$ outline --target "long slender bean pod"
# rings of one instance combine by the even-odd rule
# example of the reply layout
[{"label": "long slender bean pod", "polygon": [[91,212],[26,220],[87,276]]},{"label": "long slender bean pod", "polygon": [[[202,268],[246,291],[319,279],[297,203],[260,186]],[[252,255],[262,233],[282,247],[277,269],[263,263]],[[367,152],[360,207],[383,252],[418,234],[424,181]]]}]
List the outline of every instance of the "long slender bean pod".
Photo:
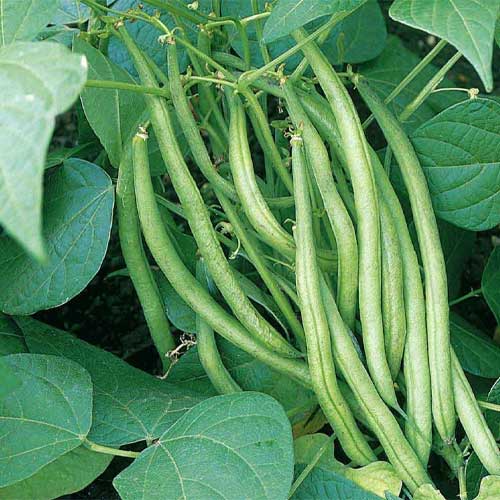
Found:
[{"label": "long slender bean pod", "polygon": [[267,347],[248,332],[236,318],[224,310],[199,283],[183,263],[165,229],[160,214],[151,180],[146,140],[144,134],[140,133],[133,139],[135,192],[139,216],[143,233],[148,247],[161,270],[182,299],[218,333],[238,347],[274,369],[292,378],[308,388],[312,385],[306,363],[300,360],[285,358]]},{"label": "long slender bean pod", "polygon": [[236,191],[232,183],[220,176],[212,162],[199,131],[194,118],[190,110],[188,101],[182,85],[180,74],[177,51],[177,47],[175,43],[169,43],[167,48],[168,58],[168,66],[170,89],[173,104],[178,116],[183,118],[179,122],[190,148],[196,163],[207,180],[212,183],[213,187],[221,191],[233,200],[237,199]]},{"label": "long slender bean pod", "polygon": [[313,233],[311,204],[307,184],[306,163],[301,137],[293,137],[291,141],[292,145],[292,164],[296,205],[296,224],[294,232],[297,247],[296,264],[296,280],[306,340],[308,361],[313,387],[323,410],[339,439],[346,454],[360,466],[376,460],[376,456],[372,451],[358,427],[338,387],[333,360],[330,335],[325,311],[322,304],[319,278],[320,274],[317,264]]},{"label": "long slender bean pod", "polygon": [[471,444],[479,459],[490,475],[500,475],[500,453],[496,441],[487,424],[470,385],[465,375],[458,359],[452,349],[451,357],[452,367],[452,380],[456,410],[462,425]]},{"label": "long slender bean pod", "polygon": [[308,164],[312,169],[325,209],[335,237],[338,257],[337,288],[337,300],[342,317],[351,330],[354,330],[357,305],[358,281],[358,252],[355,232],[353,224],[342,200],[336,188],[330,165],[330,159],[326,148],[319,134],[310,121],[299,100],[290,82],[284,85],[284,91],[288,109],[293,122],[297,127],[302,123],[303,131],[304,146]]},{"label": "long slender bean pod", "polygon": [[[359,307],[368,368],[377,388],[385,401],[391,406],[399,408],[390,371],[385,352],[382,313],[380,228],[379,211],[376,188],[366,141],[360,121],[353,103],[345,87],[333,68],[314,42],[302,46],[302,51],[314,72],[331,106],[338,130],[341,145],[345,155],[353,187],[356,208],[359,257]],[[299,43],[307,39],[303,30],[293,31],[294,39]]]},{"label": "long slender bean pod", "polygon": [[393,465],[404,482],[411,492],[415,491],[420,485],[431,482],[418,456],[405,438],[397,421],[392,413],[381,398],[357,353],[348,331],[341,317],[333,297],[326,283],[322,279],[321,284],[322,298],[327,315],[333,346],[333,350],[335,361],[362,410],[362,417],[368,420],[369,427],[375,434],[379,440],[389,460]]},{"label": "long slender bean pod", "polygon": [[[219,243],[209,215],[196,183],[190,173],[177,142],[170,114],[165,101],[155,96],[147,96],[146,101],[158,142],[160,151],[167,167],[173,185],[186,214],[188,222],[201,254],[205,258],[209,271],[221,293],[236,316],[248,331],[261,341],[283,355],[295,357],[300,355],[260,314],[250,302],[235,277]],[[140,77],[144,84],[156,86],[157,82],[132,38],[122,25],[119,30],[123,41],[133,59]],[[185,117],[179,117],[181,122]]]},{"label": "long slender bean pod", "polygon": [[152,273],[144,250],[134,190],[134,178],[131,151],[128,147],[124,154],[119,168],[116,195],[119,238],[123,257],[138,297],[153,341],[162,361],[163,368],[167,369],[170,363],[167,353],[175,348],[175,340],[172,334],[160,294]]},{"label": "long slender bean pod", "polygon": [[[233,378],[224,365],[216,343],[214,331],[210,325],[198,313],[196,320],[197,333],[196,338],[197,350],[200,362],[212,384],[220,394],[228,394],[242,391],[242,389]],[[197,278],[201,285],[208,291],[206,281],[206,267],[202,259],[198,259],[196,270]]]},{"label": "long slender bean pod", "polygon": [[[404,355],[404,373],[406,384],[406,413],[408,418],[405,425],[405,433],[408,440],[424,465],[427,464],[432,444],[432,429],[431,396],[424,295],[418,259],[399,200],[375,151],[369,149],[381,202],[385,204],[393,218],[399,242],[403,267],[404,302],[406,321],[406,335]],[[334,116],[328,108],[324,98],[318,95],[301,95],[302,102],[314,124],[325,140],[331,145],[341,162],[345,160],[340,144]]]},{"label": "long slender bean pod", "polygon": [[393,380],[395,380],[400,370],[404,351],[406,332],[406,323],[404,299],[403,268],[400,246],[395,225],[390,211],[385,202],[381,201],[380,205],[382,253],[382,307],[386,353]]},{"label": "long slender bean pod", "polygon": [[446,269],[435,216],[426,180],[418,159],[412,145],[397,119],[391,113],[380,98],[374,93],[362,78],[354,77],[358,90],[377,120],[398,162],[409,195],[422,257],[425,277],[426,305],[426,313],[430,374],[431,372],[432,406],[434,421],[439,434],[445,443],[453,442],[456,423],[451,372],[451,353],[449,331],[449,311]]}]

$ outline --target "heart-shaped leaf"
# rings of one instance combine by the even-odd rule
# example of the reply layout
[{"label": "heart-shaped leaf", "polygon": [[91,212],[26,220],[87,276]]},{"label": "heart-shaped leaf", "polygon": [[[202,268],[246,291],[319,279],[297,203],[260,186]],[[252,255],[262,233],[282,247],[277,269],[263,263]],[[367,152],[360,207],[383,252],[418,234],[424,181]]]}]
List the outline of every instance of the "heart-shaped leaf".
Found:
[{"label": "heart-shaped leaf", "polygon": [[93,424],[89,436],[91,441],[104,445],[117,447],[133,442],[156,439],[189,409],[198,403],[203,398],[186,389],[181,389],[132,367],[112,354],[84,342],[67,333],[26,317],[20,317],[16,319],[25,337],[26,342],[31,352],[61,355],[78,363],[88,370],[92,378],[94,389],[94,407]]},{"label": "heart-shaped leaf", "polygon": [[0,0],[0,47],[11,43],[15,41],[32,41],[36,36],[52,19],[58,7],[59,0]]},{"label": "heart-shaped leaf", "polygon": [[44,207],[44,218],[45,222],[44,235],[47,242],[48,258],[44,265],[32,260],[15,242],[6,236],[0,237],[0,309],[9,314],[31,314],[40,310],[58,306],[68,301],[82,290],[96,274],[102,264],[107,248],[111,229],[114,198],[113,186],[109,177],[100,167],[79,159],[70,159],[61,168],[49,171],[46,183],[46,193]]},{"label": "heart-shaped leaf", "polygon": [[464,370],[474,375],[487,378],[495,378],[500,377],[500,347],[492,342],[491,338],[456,314],[452,313],[450,317],[450,327],[451,341],[457,356]]},{"label": "heart-shaped leaf", "polygon": [[44,467],[32,476],[24,480],[0,489],[0,499],[5,500],[50,500],[74,493],[83,489],[102,473],[107,467],[113,458],[113,456],[92,451],[83,446],[80,446],[58,458]]},{"label": "heart-shaped leaf", "polygon": [[0,200],[0,223],[8,233],[33,255],[40,259],[45,256],[42,228],[42,179],[46,153],[55,123],[56,115],[68,109],[77,97],[86,80],[87,66],[83,56],[73,54],[64,46],[53,43],[29,43],[19,42],[0,48],[0,145]]},{"label": "heart-shaped leaf", "polygon": [[367,1],[365,0],[279,0],[273,9],[264,27],[263,40],[266,44],[288,35],[295,30],[318,18],[328,15],[353,11]]},{"label": "heart-shaped leaf", "polygon": [[92,383],[88,372],[79,365],[68,359],[52,356],[29,354],[14,354],[2,358],[20,380],[22,384],[0,402],[0,433],[2,445],[0,449],[0,488],[28,478],[59,457],[81,445],[90,430],[92,418]]},{"label": "heart-shaped leaf", "polygon": [[396,0],[391,7],[389,13],[392,18],[400,22],[435,35],[446,40],[457,48],[472,64],[480,76],[487,91],[491,91],[493,86],[491,67],[495,27],[498,15],[500,4],[499,0],[443,0],[436,1],[420,0]]},{"label": "heart-shaped leaf", "polygon": [[211,398],[202,402],[189,411],[161,436],[158,442],[148,448],[126,469],[115,478],[114,485],[123,500],[131,500],[160,498],[164,500],[183,498],[254,498],[271,499],[286,498],[291,484],[293,472],[293,456],[291,428],[285,413],[280,405],[270,397],[262,394],[246,392]]},{"label": "heart-shaped leaf", "polygon": [[418,128],[411,136],[412,141],[426,175],[435,210],[437,216],[465,229],[478,231],[492,228],[500,222],[500,103],[490,99],[477,98],[468,100],[450,107]]},{"label": "heart-shaped leaf", "polygon": [[482,277],[482,288],[484,296],[490,308],[495,315],[498,324],[500,324],[500,247],[495,247],[489,258]]}]

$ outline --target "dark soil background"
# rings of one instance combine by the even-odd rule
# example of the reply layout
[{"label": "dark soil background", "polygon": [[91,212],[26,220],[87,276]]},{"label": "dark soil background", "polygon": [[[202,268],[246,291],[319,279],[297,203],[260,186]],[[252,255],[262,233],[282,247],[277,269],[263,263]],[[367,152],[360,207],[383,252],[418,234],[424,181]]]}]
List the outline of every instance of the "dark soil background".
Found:
[{"label": "dark soil background", "polygon": [[[67,304],[59,308],[42,312],[37,315],[39,319],[56,327],[72,332],[82,339],[113,353],[135,366],[153,374],[159,374],[159,361],[148,335],[138,301],[130,281],[122,277],[108,278],[109,273],[125,267],[120,251],[116,228],[112,235],[106,258],[100,271],[85,290]],[[462,280],[462,292],[465,293],[480,286],[481,275],[495,239],[500,239],[500,233],[498,229],[482,233],[477,238],[475,252],[468,262]],[[125,459],[115,458],[106,472],[83,491],[64,498],[106,500],[119,498],[111,483],[115,475],[130,462]],[[408,48],[420,56],[425,55],[436,42],[435,38],[392,21],[386,16],[389,32],[400,37]],[[464,301],[457,309],[463,316],[486,332],[493,335],[496,322],[493,316],[481,298]],[[59,117],[51,149],[76,146],[78,138],[77,114],[82,110],[75,109]],[[482,88],[481,82],[470,64],[463,57],[449,74],[460,86]],[[495,82],[500,80],[500,50],[496,46],[494,60]],[[436,59],[435,64],[440,65],[447,61],[455,49],[447,48]],[[386,15],[391,4],[393,0],[380,2]],[[498,87],[493,94],[500,95]],[[115,173],[111,170],[112,177],[116,177]]]}]

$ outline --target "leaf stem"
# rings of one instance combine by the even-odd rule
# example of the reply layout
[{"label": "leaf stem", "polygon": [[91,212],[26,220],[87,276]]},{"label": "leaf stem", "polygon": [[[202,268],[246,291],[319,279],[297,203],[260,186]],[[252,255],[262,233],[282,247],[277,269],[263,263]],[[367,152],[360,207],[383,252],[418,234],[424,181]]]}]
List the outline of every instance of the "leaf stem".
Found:
[{"label": "leaf stem", "polygon": [[[391,92],[385,99],[383,103],[388,104],[400,94],[431,62],[442,50],[448,43],[444,40],[440,40],[435,46],[406,76]],[[363,122],[363,128],[365,129],[374,121],[374,115],[372,114]]]},{"label": "leaf stem", "polygon": [[148,87],[140,85],[123,82],[109,80],[93,80],[91,79],[86,82],[85,86],[89,88],[94,88],[129,91],[139,93],[162,96],[162,97],[169,98],[170,94],[169,90],[165,88],[160,88]]},{"label": "leaf stem", "polygon": [[478,288],[460,297],[449,302],[449,305],[452,306],[460,303],[470,298],[476,297],[480,296],[483,292],[482,288]]},{"label": "leaf stem", "polygon": [[306,478],[324,454],[329,446],[332,444],[335,439],[335,434],[332,434],[328,440],[323,444],[317,452],[312,459],[303,470],[294,482],[291,487],[288,498],[292,498],[298,488]]},{"label": "leaf stem", "polygon": [[492,403],[485,401],[479,400],[477,401],[480,407],[485,409],[497,412],[500,412],[500,405]]},{"label": "leaf stem", "polygon": [[101,453],[116,456],[131,458],[136,459],[140,454],[140,452],[137,452],[108,447],[106,446],[100,445],[89,440],[85,438],[83,445],[87,448],[98,453]]}]

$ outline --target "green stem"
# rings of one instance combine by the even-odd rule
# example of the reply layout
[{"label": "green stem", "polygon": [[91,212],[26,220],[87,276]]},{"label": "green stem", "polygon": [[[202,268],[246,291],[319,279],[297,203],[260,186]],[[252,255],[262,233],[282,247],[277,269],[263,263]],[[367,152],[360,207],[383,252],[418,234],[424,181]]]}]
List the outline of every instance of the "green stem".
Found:
[{"label": "green stem", "polygon": [[462,302],[470,298],[476,297],[480,296],[483,292],[482,288],[480,286],[480,288],[473,290],[470,292],[460,297],[449,302],[449,306],[453,306]]},{"label": "green stem", "polygon": [[[384,100],[384,104],[389,104],[393,100],[421,73],[442,50],[446,46],[447,42],[444,40],[440,40],[436,45],[406,76],[390,93]],[[375,118],[372,113],[363,123],[363,128],[367,128],[372,123]]]},{"label": "green stem", "polygon": [[480,407],[485,409],[497,412],[500,412],[500,405],[484,401],[479,400],[477,401]]},{"label": "green stem", "polygon": [[329,439],[325,441],[325,442],[319,449],[312,459],[303,470],[297,478],[292,485],[288,498],[292,498],[298,488],[316,465],[324,454],[328,448],[332,444],[335,439],[335,434],[332,434]]},{"label": "green stem", "polygon": [[426,84],[419,94],[406,106],[399,116],[399,121],[404,122],[413,114],[442,81],[448,72],[453,66],[462,56],[461,52],[457,52],[449,59],[445,65],[443,65],[430,81]]},{"label": "green stem", "polygon": [[140,452],[129,451],[100,445],[89,440],[85,438],[83,445],[87,448],[95,452],[105,454],[136,459],[140,454]]},{"label": "green stem", "polygon": [[162,88],[148,87],[140,85],[117,81],[98,80],[94,80],[90,79],[85,84],[86,87],[91,88],[109,89],[116,90],[121,90],[128,91],[145,94],[163,96],[161,97],[170,98],[170,92],[166,89]]}]

